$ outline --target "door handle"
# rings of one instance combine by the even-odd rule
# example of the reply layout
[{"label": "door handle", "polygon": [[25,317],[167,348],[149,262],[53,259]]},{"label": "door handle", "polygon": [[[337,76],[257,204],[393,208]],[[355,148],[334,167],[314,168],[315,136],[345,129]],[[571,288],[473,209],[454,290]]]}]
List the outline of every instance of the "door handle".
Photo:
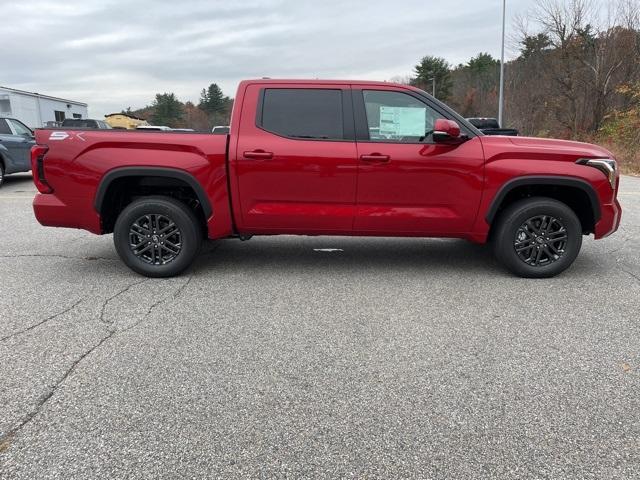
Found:
[{"label": "door handle", "polygon": [[372,153],[374,154],[365,155],[361,155],[360,158],[363,161],[367,162],[371,162],[386,163],[390,161],[390,156],[388,155],[384,155],[376,153]]},{"label": "door handle", "polygon": [[261,150],[255,150],[253,151],[245,151],[243,154],[244,157],[250,159],[269,159],[273,158],[273,154],[272,152],[268,152]]}]

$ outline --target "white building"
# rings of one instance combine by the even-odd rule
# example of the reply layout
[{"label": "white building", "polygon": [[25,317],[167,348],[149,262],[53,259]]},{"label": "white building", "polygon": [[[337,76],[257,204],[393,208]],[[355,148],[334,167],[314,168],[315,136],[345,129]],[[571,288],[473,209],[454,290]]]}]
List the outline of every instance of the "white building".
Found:
[{"label": "white building", "polygon": [[55,122],[60,122],[67,118],[87,118],[88,114],[86,103],[63,99],[14,89],[0,86],[0,116],[16,118],[32,128],[37,128],[47,126],[54,126]]}]

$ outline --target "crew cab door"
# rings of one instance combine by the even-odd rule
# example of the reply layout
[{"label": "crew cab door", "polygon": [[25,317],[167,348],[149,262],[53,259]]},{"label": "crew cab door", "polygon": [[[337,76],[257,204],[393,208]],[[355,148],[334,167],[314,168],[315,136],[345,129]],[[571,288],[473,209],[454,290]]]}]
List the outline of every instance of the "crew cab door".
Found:
[{"label": "crew cab door", "polygon": [[239,218],[236,212],[236,222],[240,231],[250,233],[338,233],[351,231],[355,207],[357,162],[350,88],[341,85],[295,84],[259,84],[246,86],[236,148],[232,163],[237,183]]},{"label": "crew cab door", "polygon": [[0,150],[6,158],[6,173],[28,171],[30,168],[30,149],[35,143],[31,130],[21,123],[13,119],[0,118]]},{"label": "crew cab door", "polygon": [[355,88],[354,85],[353,93],[358,155],[357,207],[354,224],[354,231],[388,235],[443,235],[466,232],[471,229],[477,213],[482,190],[484,163],[482,146],[478,138],[474,137],[458,145],[434,143],[431,133],[435,120],[439,118],[451,118],[450,113],[434,102],[412,90],[389,86]]}]

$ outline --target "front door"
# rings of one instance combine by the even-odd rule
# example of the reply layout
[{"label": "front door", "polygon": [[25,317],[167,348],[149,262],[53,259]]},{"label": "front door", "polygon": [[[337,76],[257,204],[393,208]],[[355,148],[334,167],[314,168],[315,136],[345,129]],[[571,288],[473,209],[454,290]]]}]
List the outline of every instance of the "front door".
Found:
[{"label": "front door", "polygon": [[357,164],[350,89],[343,86],[268,84],[247,86],[243,105],[258,105],[256,116],[245,113],[254,109],[243,108],[233,165],[235,172],[241,218],[235,218],[240,230],[249,233],[342,233],[351,232],[355,207]]},{"label": "front door", "polygon": [[479,138],[474,136],[462,144],[452,145],[434,143],[432,136],[434,121],[439,118],[450,118],[450,114],[414,91],[390,86],[353,90],[359,162],[358,171],[357,204],[354,226],[356,232],[384,235],[444,235],[468,232],[474,223],[482,190],[484,164],[483,151]]}]

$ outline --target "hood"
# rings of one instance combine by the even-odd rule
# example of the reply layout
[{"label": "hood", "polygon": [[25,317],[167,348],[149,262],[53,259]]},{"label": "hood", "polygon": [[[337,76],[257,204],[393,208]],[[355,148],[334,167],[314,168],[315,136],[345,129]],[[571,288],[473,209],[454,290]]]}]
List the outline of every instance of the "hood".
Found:
[{"label": "hood", "polygon": [[483,136],[480,137],[488,159],[507,156],[511,158],[547,160],[562,160],[574,162],[580,158],[615,158],[608,150],[599,146],[587,143],[574,141],[544,138],[501,136]]}]

